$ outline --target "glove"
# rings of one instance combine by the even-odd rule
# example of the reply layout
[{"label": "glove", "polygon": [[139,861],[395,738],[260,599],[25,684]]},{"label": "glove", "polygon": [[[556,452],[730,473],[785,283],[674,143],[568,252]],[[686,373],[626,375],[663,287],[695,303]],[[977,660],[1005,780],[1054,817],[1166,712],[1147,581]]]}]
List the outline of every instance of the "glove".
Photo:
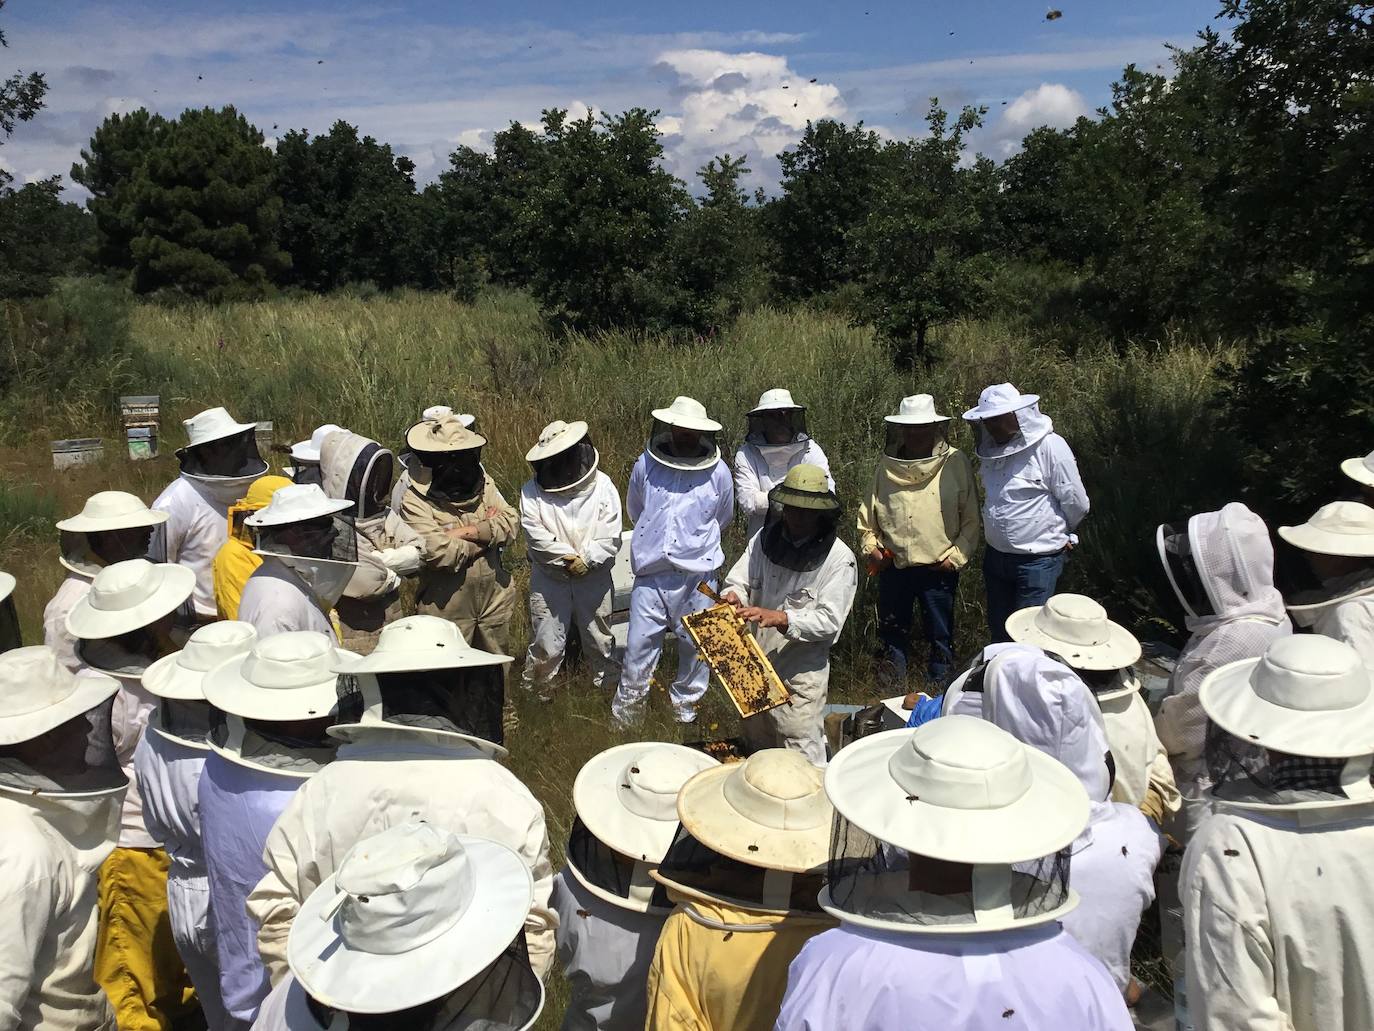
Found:
[{"label": "glove", "polygon": [[421,567],[421,557],[419,548],[414,545],[409,545],[398,548],[383,549],[379,553],[382,561],[390,571],[399,576],[411,576],[417,574]]},{"label": "glove", "polygon": [[583,557],[579,555],[573,555],[565,561],[567,572],[574,577],[581,577],[586,575],[589,571],[589,566]]}]

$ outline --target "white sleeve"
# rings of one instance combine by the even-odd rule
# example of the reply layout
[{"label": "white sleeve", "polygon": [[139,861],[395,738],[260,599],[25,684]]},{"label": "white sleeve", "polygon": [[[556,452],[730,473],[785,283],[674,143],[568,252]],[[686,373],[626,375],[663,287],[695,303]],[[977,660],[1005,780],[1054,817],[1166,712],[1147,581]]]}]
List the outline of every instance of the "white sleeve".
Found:
[{"label": "white sleeve", "polygon": [[757,535],[748,542],[743,553],[729,571],[719,592],[723,595],[732,591],[736,594],[742,603],[746,605],[750,605],[750,565],[755,549]]},{"label": "white sleeve", "polygon": [[745,448],[741,448],[735,455],[734,464],[734,493],[740,509],[746,518],[765,513],[768,507],[767,493],[761,489],[760,480],[749,459]]},{"label": "white sleeve", "polygon": [[733,480],[724,462],[717,462],[716,473],[720,495],[716,516],[722,536],[727,532],[734,515],[735,494]]},{"label": "white sleeve", "polygon": [[1090,510],[1090,502],[1081,478],[1074,454],[1066,441],[1055,433],[1047,437],[1045,454],[1048,459],[1047,482],[1063,513],[1070,533],[1075,531]]},{"label": "white sleeve", "polygon": [[606,479],[598,482],[596,511],[597,517],[593,534],[586,549],[587,553],[583,557],[590,567],[595,568],[613,561],[620,547],[623,521],[619,495],[613,483]]},{"label": "white sleeve", "polygon": [[815,440],[809,442],[806,459],[811,464],[815,465],[825,473],[829,489],[834,492],[836,488],[827,457],[824,451]]},{"label": "white sleeve", "polygon": [[559,539],[540,517],[540,505],[528,485],[521,491],[520,504],[520,523],[526,537],[527,551],[531,558],[544,565],[562,566],[561,558],[575,555],[574,550],[565,542]]},{"label": "white sleeve", "polygon": [[179,478],[162,491],[150,506],[153,510],[167,512],[170,518],[162,526],[166,547],[165,560],[170,563],[177,562],[186,525],[186,519],[177,502],[178,487],[180,482]]},{"label": "white sleeve", "polygon": [[287,972],[286,949],[289,930],[303,900],[322,881],[313,857],[316,853],[312,824],[306,811],[307,792],[297,792],[267,836],[262,853],[268,871],[249,894],[246,905],[250,918],[257,924],[259,950],[272,983],[277,985]]},{"label": "white sleeve", "polygon": [[0,923],[6,930],[0,937],[0,1031],[19,1031],[25,1002],[39,976],[34,964],[42,953],[49,926],[57,906],[53,872],[38,868],[42,857],[28,853],[31,842],[22,839],[15,843],[15,852],[5,856],[3,864],[5,875],[0,881]]},{"label": "white sleeve", "polygon": [[637,523],[643,511],[645,483],[645,460],[642,456],[635,464],[633,468],[627,490],[626,501],[626,512],[632,523]]}]

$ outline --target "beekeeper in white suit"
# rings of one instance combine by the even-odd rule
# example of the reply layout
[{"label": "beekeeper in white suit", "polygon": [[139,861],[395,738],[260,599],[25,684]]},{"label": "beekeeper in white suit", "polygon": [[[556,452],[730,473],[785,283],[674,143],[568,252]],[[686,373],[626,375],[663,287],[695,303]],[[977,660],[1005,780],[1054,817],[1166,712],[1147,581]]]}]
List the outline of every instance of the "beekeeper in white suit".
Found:
[{"label": "beekeeper in white suit", "polygon": [[1140,680],[1133,667],[1143,654],[1139,641],[1124,627],[1108,619],[1105,609],[1092,599],[1082,595],[1066,593],[1053,596],[1044,605],[1020,610],[1007,620],[1007,631],[1013,641],[1038,646],[1064,662],[1088,686],[1100,710],[1115,766],[1112,799],[1137,806],[1160,827],[1180,808],[1181,800],[1168,755],[1156,733],[1153,717],[1140,691]]},{"label": "beekeeper in white suit", "polygon": [[565,867],[554,878],[552,905],[558,916],[557,942],[560,964],[571,991],[562,1027],[566,1031],[642,1031],[646,1018],[646,981],[658,938],[672,906],[655,902],[655,885],[648,870],[662,861],[678,827],[677,798],[680,788],[698,772],[717,765],[717,761],[702,751],[675,744],[634,742],[613,747],[590,759],[578,773],[572,792],[576,815],[565,853]]},{"label": "beekeeper in white suit", "polygon": [[189,443],[175,452],[181,464],[181,475],[162,491],[151,507],[170,514],[166,527],[165,560],[187,566],[197,574],[194,607],[199,620],[208,622],[217,618],[213,584],[212,561],[228,537],[228,509],[241,499],[255,480],[267,472],[267,464],[258,453],[254,423],[237,423],[223,407],[208,409],[184,421]]},{"label": "beekeeper in white suit", "polygon": [[1322,507],[1304,525],[1279,527],[1279,536],[1303,552],[1321,586],[1310,594],[1295,596],[1287,607],[1291,616],[1298,625],[1349,644],[1358,652],[1368,671],[1374,676],[1374,507],[1354,502],[1335,502]]},{"label": "beekeeper in white suit", "polygon": [[1368,673],[1351,647],[1323,636],[1298,635],[1276,640],[1263,656],[1227,665],[1208,676],[1200,688],[1201,705],[1217,730],[1208,739],[1209,758],[1219,775],[1213,786],[1214,811],[1187,848],[1181,882],[1187,946],[1188,1022],[1199,1031],[1271,1028],[1289,1031],[1353,1031],[1374,1027],[1374,901],[1368,889],[1368,863],[1374,844],[1374,791],[1370,784],[1371,754],[1374,750],[1374,695]]},{"label": "beekeeper in white suit", "polygon": [[524,922],[531,963],[542,978],[553,960],[555,918],[549,908],[552,872],[544,810],[527,788],[497,760],[507,753],[491,739],[501,728],[501,686],[510,658],[470,647],[452,622],[433,616],[414,616],[389,624],[372,654],[338,663],[339,723],[328,732],[340,744],[337,759],[301,788],[277,821],[262,851],[268,869],[247,903],[259,927],[258,950],[276,982],[285,973],[288,932],[305,898],[338,869],[341,859],[358,840],[394,824],[421,819],[459,834],[476,834],[499,841],[518,853],[533,872],[535,893]]},{"label": "beekeeper in white suit", "polygon": [[1157,532],[1157,547],[1165,572],[1182,606],[1190,636],[1180,654],[1156,718],[1156,732],[1169,753],[1183,801],[1181,810],[1169,833],[1185,844],[1207,813],[1209,780],[1203,753],[1208,722],[1197,695],[1202,682],[1213,670],[1232,662],[1261,655],[1275,639],[1293,633],[1281,594],[1273,584],[1274,553],[1267,526],[1243,504],[1232,502],[1216,512],[1197,514],[1185,522],[1161,525]]},{"label": "beekeeper in white suit", "polygon": [[1073,772],[1088,794],[1090,806],[1089,822],[1072,843],[1072,884],[1080,900],[1078,907],[1062,916],[1063,927],[1106,967],[1130,1004],[1138,1000],[1141,989],[1131,978],[1130,957],[1142,914],[1154,901],[1154,872],[1163,852],[1163,837],[1136,806],[1110,800],[1113,783],[1110,751],[1091,692],[1074,672],[1032,645],[1003,650],[990,660],[983,682],[983,717],[1028,745],[1056,759]]},{"label": "beekeeper in white suit", "polygon": [[536,445],[525,454],[534,474],[521,488],[520,518],[531,566],[530,600],[531,638],[523,673],[523,686],[547,696],[549,685],[561,668],[568,636],[577,631],[597,688],[614,687],[620,672],[609,624],[612,601],[611,568],[621,543],[622,518],[619,494],[608,476],[599,470],[599,455],[583,422],[566,423],[560,420],[545,426]]},{"label": "beekeeper in white suit", "polygon": [[837,812],[828,883],[821,893],[821,906],[842,924],[811,939],[791,964],[777,1031],[891,1031],[894,1027],[914,1031],[1004,1031],[1009,1028],[1129,1031],[1134,1026],[1122,997],[1105,968],[1057,923],[1079,901],[1069,886],[1069,849],[1089,820],[1089,803],[1081,783],[1063,765],[977,717],[953,715],[910,729],[867,736],[840,750],[825,772],[826,790]]},{"label": "beekeeper in white suit", "polygon": [[770,512],[762,530],[750,539],[745,551],[726,577],[723,596],[755,630],[759,644],[792,695],[788,703],[744,719],[744,734],[754,749],[781,747],[797,750],[817,767],[826,763],[822,716],[828,690],[830,649],[839,638],[852,606],[857,586],[857,559],[836,533],[841,507],[820,467],[804,464],[795,466],[770,493]]},{"label": "beekeeper in white suit", "polygon": [[741,512],[746,518],[748,536],[752,538],[763,527],[769,508],[769,492],[778,485],[792,468],[803,463],[818,467],[824,472],[829,490],[834,490],[828,460],[822,448],[809,434],[806,423],[806,407],[796,403],[787,389],[775,388],[764,391],[754,409],[747,413],[748,429],[745,440],[734,458],[735,497]]},{"label": "beekeeper in white suit", "polygon": [[47,647],[18,648],[0,656],[0,882],[0,1025],[7,1029],[63,1028],[73,1031],[104,1031],[115,1026],[111,1003],[93,976],[98,933],[98,868],[115,847],[122,796],[127,786],[109,734],[111,707],[119,685],[105,676],[73,676]]},{"label": "beekeeper in white suit", "polygon": [[206,624],[193,633],[183,649],[154,662],[143,674],[143,687],[159,700],[133,758],[147,833],[165,849],[170,860],[166,890],[172,937],[190,976],[208,1026],[215,1031],[227,1026],[220,992],[218,952],[209,914],[209,889],[200,824],[198,786],[209,750],[208,736],[215,717],[204,695],[203,677],[216,666],[249,652],[257,638],[252,626],[232,620]]},{"label": "beekeeper in white suit", "polygon": [[324,1031],[341,1028],[425,1031],[471,1028],[487,1031],[524,1031],[536,1021],[544,1001],[544,992],[523,951],[521,923],[533,893],[530,874],[520,857],[508,848],[481,837],[453,834],[428,823],[407,821],[355,843],[329,878],[307,899],[289,937],[287,952],[291,970],[266,1000],[254,1027],[258,1031]]},{"label": "beekeeper in white suit", "polygon": [[245,583],[237,615],[240,620],[252,624],[261,639],[283,632],[311,631],[336,636],[329,614],[357,570],[357,540],[353,520],[346,513],[355,506],[348,499],[330,499],[317,484],[295,484],[277,489],[267,507],[249,515],[244,521],[257,538],[254,552],[264,560]]},{"label": "beekeeper in white suit", "polygon": [[635,526],[631,542],[631,564],[635,576],[622,678],[612,704],[612,715],[623,726],[640,720],[652,677],[661,655],[665,632],[677,634],[678,669],[671,688],[671,700],[678,723],[695,722],[698,703],[708,687],[709,672],[680,620],[712,603],[696,589],[702,581],[714,586],[715,573],[725,562],[720,538],[733,517],[733,484],[716,439],[722,425],[709,418],[703,405],[690,397],[678,396],[668,408],[655,409],[648,445],[634,465],[627,492],[627,511]]}]

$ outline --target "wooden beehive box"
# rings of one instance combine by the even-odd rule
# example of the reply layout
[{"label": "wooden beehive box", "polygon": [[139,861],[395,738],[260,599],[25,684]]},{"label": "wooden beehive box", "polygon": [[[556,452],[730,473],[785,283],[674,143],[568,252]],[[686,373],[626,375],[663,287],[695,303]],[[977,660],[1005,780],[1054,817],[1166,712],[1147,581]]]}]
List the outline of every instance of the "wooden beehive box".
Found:
[{"label": "wooden beehive box", "polygon": [[683,623],[701,655],[723,686],[742,717],[755,715],[789,702],[790,694],[752,635],[730,605],[719,604],[683,618]]}]

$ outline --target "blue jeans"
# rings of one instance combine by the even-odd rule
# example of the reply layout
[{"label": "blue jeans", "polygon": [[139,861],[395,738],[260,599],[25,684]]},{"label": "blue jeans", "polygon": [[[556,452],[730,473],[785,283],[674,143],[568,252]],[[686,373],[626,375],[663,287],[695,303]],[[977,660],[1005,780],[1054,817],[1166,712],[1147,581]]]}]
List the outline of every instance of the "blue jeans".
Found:
[{"label": "blue jeans", "polygon": [[882,645],[901,673],[905,673],[907,648],[910,638],[914,607],[919,605],[923,633],[929,644],[928,677],[933,681],[944,681],[953,662],[954,600],[959,578],[958,571],[945,572],[934,566],[899,568],[891,566],[880,573],[878,600],[878,633]]},{"label": "blue jeans", "polygon": [[1067,550],[1045,555],[1007,554],[988,546],[983,557],[983,568],[987,597],[987,619],[991,643],[1010,641],[1005,625],[1008,617],[1022,608],[1043,605],[1054,593],[1067,558]]}]

